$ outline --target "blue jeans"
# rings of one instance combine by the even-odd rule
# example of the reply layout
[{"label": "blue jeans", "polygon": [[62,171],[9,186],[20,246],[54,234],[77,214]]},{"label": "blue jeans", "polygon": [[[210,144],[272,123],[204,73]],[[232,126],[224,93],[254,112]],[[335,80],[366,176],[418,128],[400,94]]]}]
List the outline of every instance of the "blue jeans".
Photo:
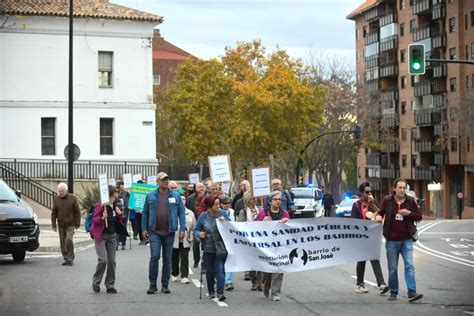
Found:
[{"label": "blue jeans", "polygon": [[213,293],[215,292],[214,287],[216,279],[217,281],[216,287],[217,289],[217,294],[223,294],[224,292],[225,271],[224,266],[225,261],[221,259],[217,258],[215,253],[210,253],[204,252],[203,255],[204,264],[206,268],[206,278],[207,282],[208,292]]},{"label": "blue jeans", "polygon": [[228,284],[233,283],[233,273],[231,272],[226,272],[225,275],[225,284]]},{"label": "blue jeans", "polygon": [[386,241],[386,250],[388,265],[388,269],[389,277],[388,277],[390,292],[393,293],[398,294],[399,289],[398,274],[398,260],[400,253],[404,262],[404,273],[406,285],[408,290],[408,294],[416,293],[415,271],[413,263],[413,241],[409,239],[401,241]]},{"label": "blue jeans", "polygon": [[168,286],[171,273],[171,262],[174,238],[175,234],[174,232],[167,235],[159,235],[151,231],[149,238],[150,242],[150,255],[151,253],[149,264],[149,280],[150,284],[156,284],[158,276],[158,265],[160,258],[161,247],[163,249],[163,253],[162,276],[161,283]]}]

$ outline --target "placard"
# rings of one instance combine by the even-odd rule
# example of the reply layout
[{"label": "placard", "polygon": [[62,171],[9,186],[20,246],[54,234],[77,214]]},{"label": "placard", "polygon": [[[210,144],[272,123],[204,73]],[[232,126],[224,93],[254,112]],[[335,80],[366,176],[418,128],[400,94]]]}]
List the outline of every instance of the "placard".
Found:
[{"label": "placard", "polygon": [[104,204],[109,202],[109,196],[108,185],[107,174],[103,173],[105,174],[100,174],[98,175],[99,183],[99,187],[100,193],[101,203]]},{"label": "placard", "polygon": [[230,159],[229,155],[223,155],[221,156],[209,156],[208,159],[211,178],[213,182],[232,182],[232,177]]},{"label": "placard", "polygon": [[224,182],[223,184],[222,182],[222,186],[221,189],[224,194],[229,195],[232,182]]},{"label": "placard", "polygon": [[147,179],[147,183],[151,185],[155,185],[156,187],[157,183],[157,176],[155,175],[151,175],[153,176],[148,176]]},{"label": "placard", "polygon": [[271,192],[270,173],[270,167],[262,167],[260,168],[255,168],[251,169],[251,185],[252,193],[254,197],[264,197],[269,196]]},{"label": "placard", "polygon": [[115,186],[116,186],[116,179],[114,178],[109,178],[108,181],[108,185]]},{"label": "placard", "polygon": [[157,186],[147,184],[133,183],[131,188],[130,190],[130,194],[128,206],[131,209],[142,211],[144,206],[145,201],[147,194],[157,189]]},{"label": "placard", "polygon": [[194,184],[196,184],[200,182],[200,177],[199,173],[190,173],[192,174],[188,174],[189,183]]},{"label": "placard", "polygon": [[132,174],[123,174],[123,178],[124,186],[125,190],[127,188],[131,188],[133,182],[132,179]]},{"label": "placard", "polygon": [[142,175],[140,174],[134,174],[132,177],[132,181],[133,183],[137,183],[138,181],[142,180]]}]

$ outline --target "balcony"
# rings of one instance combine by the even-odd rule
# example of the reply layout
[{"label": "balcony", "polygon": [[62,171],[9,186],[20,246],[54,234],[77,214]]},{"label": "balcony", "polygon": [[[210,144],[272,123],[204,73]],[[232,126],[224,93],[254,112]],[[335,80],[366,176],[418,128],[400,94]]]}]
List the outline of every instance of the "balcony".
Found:
[{"label": "balcony", "polygon": [[399,124],[399,118],[397,114],[396,113],[393,113],[389,114],[383,114],[381,124],[382,128],[393,128],[398,126]]},{"label": "balcony", "polygon": [[369,45],[379,41],[379,36],[378,31],[376,31],[368,34],[365,39],[365,45]]},{"label": "balcony", "polygon": [[418,126],[428,126],[436,124],[439,124],[441,121],[441,113],[440,109],[435,108],[432,108],[428,109],[423,109],[415,111],[415,124]]},{"label": "balcony", "polygon": [[379,7],[374,8],[366,12],[365,16],[365,20],[368,22],[378,19],[383,15],[383,9]]},{"label": "balcony", "polygon": [[429,26],[420,26],[413,31],[413,41],[416,42],[420,41],[427,38],[430,38],[431,31]]},{"label": "balcony", "polygon": [[431,44],[433,49],[441,48],[445,48],[446,46],[446,33],[444,32],[439,32],[435,34],[434,33],[431,40]]},{"label": "balcony", "polygon": [[437,165],[444,165],[448,163],[448,156],[442,153],[436,153],[434,156],[434,164]]},{"label": "balcony", "polygon": [[396,13],[391,13],[386,15],[382,17],[381,16],[379,23],[380,27],[393,23],[396,23],[397,21],[397,17]]},{"label": "balcony", "polygon": [[400,173],[399,169],[395,169],[389,168],[391,169],[386,168],[382,168],[384,169],[381,169],[381,178],[395,179],[399,177]]},{"label": "balcony", "polygon": [[432,91],[432,89],[431,80],[423,80],[414,84],[414,93],[415,97],[425,96],[426,95],[430,95]]},{"label": "balcony", "polygon": [[433,5],[432,15],[432,19],[435,20],[440,19],[444,19],[446,15],[446,10],[445,3],[438,3]]},{"label": "balcony", "polygon": [[415,151],[419,152],[420,153],[428,152],[432,152],[432,141],[430,140],[426,140],[418,138],[415,141]]},{"label": "balcony", "polygon": [[366,58],[365,59],[365,69],[370,69],[375,68],[379,66],[379,56],[377,55],[373,56],[370,57]]},{"label": "balcony", "polygon": [[447,104],[447,97],[443,95],[433,95],[433,106],[436,107],[440,108],[441,107],[445,107]]},{"label": "balcony", "polygon": [[378,80],[379,76],[379,69],[377,68],[372,68],[374,69],[370,69],[365,72],[365,81]]},{"label": "balcony", "polygon": [[376,105],[377,106],[370,107],[368,111],[368,114],[369,118],[377,119],[381,117],[381,110],[380,106]]},{"label": "balcony", "polygon": [[391,153],[395,153],[399,152],[399,145],[394,143],[390,143],[392,144],[386,144],[383,150],[384,152]]},{"label": "balcony", "polygon": [[414,15],[418,14],[427,13],[432,9],[431,4],[431,0],[415,0],[412,7],[412,12]]},{"label": "balcony", "polygon": [[398,65],[396,64],[389,64],[380,67],[380,78],[384,78],[397,76],[398,74]]},{"label": "balcony", "polygon": [[367,83],[366,83],[365,87],[366,91],[366,93],[372,96],[373,95],[379,93],[380,88],[379,83],[379,81],[371,81]]},{"label": "balcony", "polygon": [[395,49],[396,50],[398,46],[398,39],[397,35],[393,35],[393,36],[388,37],[381,40],[380,43],[380,52],[388,51],[391,50]]},{"label": "balcony", "polygon": [[433,68],[433,78],[437,78],[446,77],[447,75],[447,65],[445,64],[440,64],[434,67]]},{"label": "balcony", "polygon": [[446,79],[444,78],[435,78],[437,79],[433,79],[433,84],[432,93],[435,94],[442,94],[447,93]]},{"label": "balcony", "polygon": [[377,178],[372,178],[368,177],[367,180],[368,181],[371,183],[371,188],[375,191],[380,191],[380,180]]},{"label": "balcony", "polygon": [[394,101],[398,100],[398,91],[396,90],[385,90],[380,93],[380,101],[384,102],[385,101]]},{"label": "balcony", "polygon": [[372,153],[367,156],[367,160],[366,162],[367,166],[380,166],[380,156],[381,155]]},{"label": "balcony", "polygon": [[433,179],[433,173],[431,169],[430,168],[422,167],[416,167],[415,170],[415,180],[425,180],[432,181]]}]

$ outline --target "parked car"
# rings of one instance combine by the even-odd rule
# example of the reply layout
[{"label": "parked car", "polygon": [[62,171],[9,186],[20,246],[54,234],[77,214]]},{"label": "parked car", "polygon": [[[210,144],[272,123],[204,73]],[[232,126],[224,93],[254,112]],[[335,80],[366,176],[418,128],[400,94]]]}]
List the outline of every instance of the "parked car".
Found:
[{"label": "parked car", "polygon": [[360,199],[350,198],[345,198],[347,199],[343,199],[339,205],[336,205],[336,216],[339,217],[351,217],[351,214],[352,206],[354,203],[355,202],[359,200]]},{"label": "parked car", "polygon": [[323,216],[324,212],[323,206],[322,204],[323,194],[321,190],[317,188],[307,187],[295,187],[290,189],[290,191],[294,196],[294,202],[296,210],[294,214],[294,218],[308,218],[319,217]]},{"label": "parked car", "polygon": [[39,236],[40,232],[38,223],[37,216],[29,205],[25,201],[21,199],[21,194],[12,190],[1,178],[0,180],[0,254],[12,254],[13,260],[17,262],[23,261],[25,257],[26,251],[33,251],[39,248]]}]

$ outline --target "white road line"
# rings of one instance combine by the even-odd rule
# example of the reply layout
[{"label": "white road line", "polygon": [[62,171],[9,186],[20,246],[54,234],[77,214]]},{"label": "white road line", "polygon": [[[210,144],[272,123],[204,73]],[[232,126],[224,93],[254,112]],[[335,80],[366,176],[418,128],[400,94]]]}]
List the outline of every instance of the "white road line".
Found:
[{"label": "white road line", "polygon": [[199,288],[200,286],[203,287],[204,287],[199,280],[195,279],[191,279],[191,280],[195,286]]},{"label": "white road line", "polygon": [[194,273],[191,268],[192,267],[189,267],[189,271],[188,274],[190,275],[194,274]]},{"label": "white road line", "polygon": [[449,261],[463,265],[470,267],[474,267],[474,265],[467,264],[459,261],[444,257],[445,256],[435,254],[429,251],[427,251],[423,249],[416,246],[414,246],[414,250],[415,249],[419,251],[423,252],[432,256],[436,257]]},{"label": "white road line", "polygon": [[[366,283],[372,286],[377,287],[378,287],[376,283],[369,281],[364,279],[364,283]],[[351,277],[357,280],[357,276],[353,275]]]},{"label": "white road line", "polygon": [[227,307],[229,306],[225,303],[220,301],[216,298],[212,299],[213,302],[214,300],[215,304],[216,302],[218,306],[223,307]]}]

